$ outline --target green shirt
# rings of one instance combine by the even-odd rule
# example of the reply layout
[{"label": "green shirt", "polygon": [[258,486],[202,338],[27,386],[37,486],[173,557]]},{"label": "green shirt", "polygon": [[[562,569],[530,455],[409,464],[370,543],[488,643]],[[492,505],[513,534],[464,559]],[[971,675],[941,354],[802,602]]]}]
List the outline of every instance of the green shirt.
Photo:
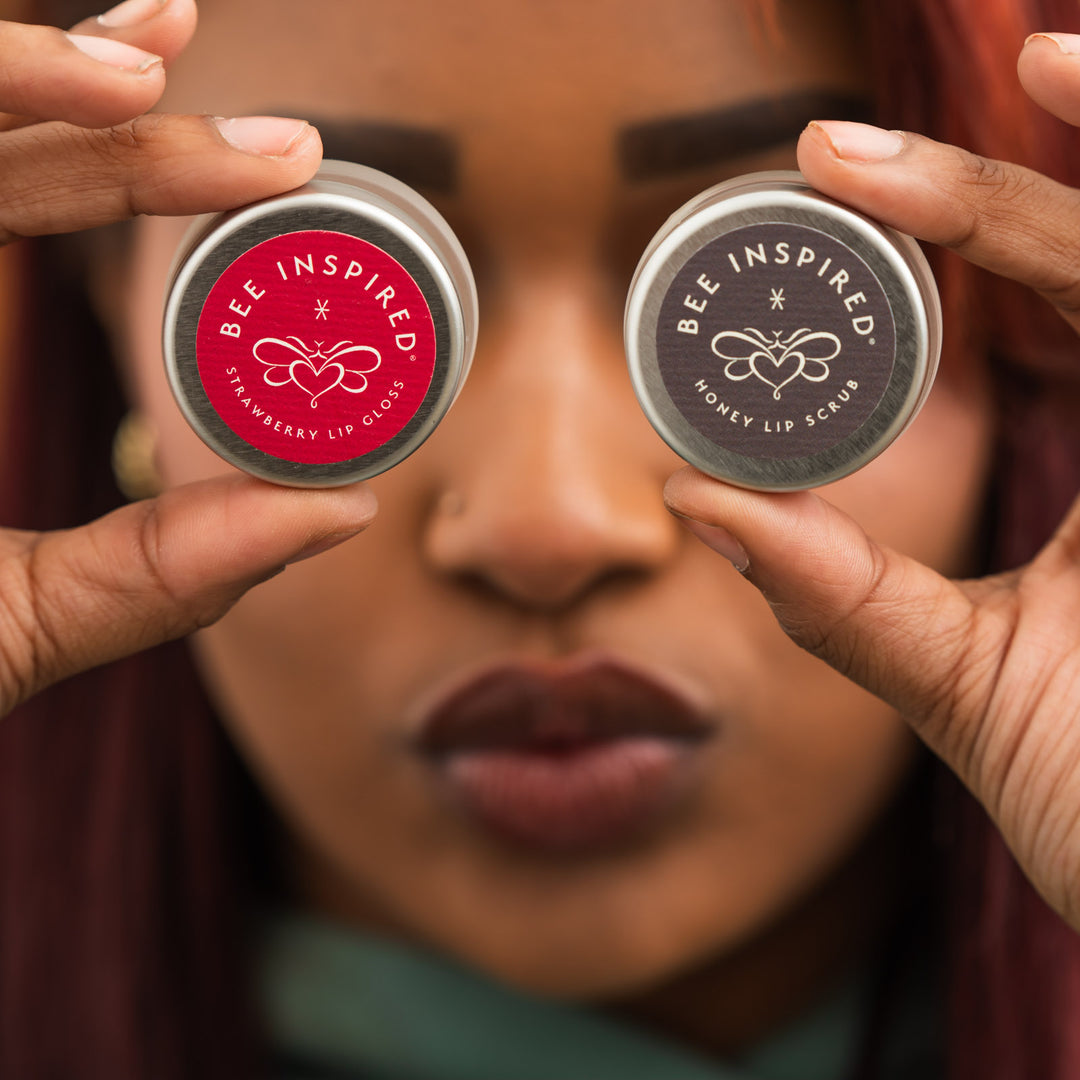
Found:
[{"label": "green shirt", "polygon": [[[445,957],[415,947],[390,942],[307,917],[291,916],[270,921],[263,940],[261,982],[264,1013],[275,1051],[290,1064],[279,1080],[302,1080],[309,1076],[356,1076],[368,1080],[800,1080],[844,1080],[864,1024],[867,978],[854,978],[803,1016],[736,1061],[717,1061],[583,1007],[533,997],[508,988]],[[884,1080],[933,1080],[940,1075],[937,997],[931,976],[921,970],[905,981],[886,1047]],[[296,1062],[314,1063],[309,1071]]]}]

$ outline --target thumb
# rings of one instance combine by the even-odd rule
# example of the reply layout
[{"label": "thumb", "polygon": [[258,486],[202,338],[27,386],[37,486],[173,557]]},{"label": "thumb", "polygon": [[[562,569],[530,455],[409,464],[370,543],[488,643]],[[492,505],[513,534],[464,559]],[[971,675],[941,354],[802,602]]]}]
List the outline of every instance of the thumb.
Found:
[{"label": "thumb", "polygon": [[708,545],[727,557],[761,591],[785,632],[799,645],[904,713],[933,748],[943,755],[948,748],[933,745],[946,737],[949,718],[956,715],[967,689],[960,675],[970,658],[969,651],[975,608],[964,587],[952,582],[914,560],[876,544],[852,519],[812,492],[774,494],[732,488],[688,467],[672,476],[664,493],[669,509]]},{"label": "thumb", "polygon": [[707,544],[731,558],[763,593],[784,628],[796,642],[899,709],[928,746],[953,770],[988,811],[1034,886],[1074,928],[1080,927],[1077,899],[1080,889],[1080,727],[1076,724],[1080,661],[1075,641],[1080,618],[1080,500],[1076,503],[1047,546],[1023,569],[979,581],[951,582],[913,560],[876,544],[857,524],[815,494],[773,495],[733,489],[689,469],[668,481],[667,502]]},{"label": "thumb", "polygon": [[196,630],[218,619],[250,587],[278,573],[285,565],[331,547],[362,530],[375,517],[376,499],[362,484],[338,489],[304,490],[280,487],[237,475],[186,485],[154,499],[131,504],[79,529],[44,534],[10,531],[0,533],[0,716],[42,687],[76,672]]}]

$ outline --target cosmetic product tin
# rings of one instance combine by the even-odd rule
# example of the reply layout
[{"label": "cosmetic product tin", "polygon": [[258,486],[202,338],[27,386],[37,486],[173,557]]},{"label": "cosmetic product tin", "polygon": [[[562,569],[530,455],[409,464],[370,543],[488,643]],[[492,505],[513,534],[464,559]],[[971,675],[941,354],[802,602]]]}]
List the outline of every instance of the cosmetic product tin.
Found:
[{"label": "cosmetic product tin", "polygon": [[681,457],[706,473],[743,487],[767,490],[798,490],[832,482],[865,465],[897,438],[918,412],[932,385],[940,354],[941,308],[932,274],[917,242],[813,191],[798,172],[767,172],[740,177],[711,188],[676,211],[647,247],[631,284],[624,318],[629,371],[640,403],[656,430]]},{"label": "cosmetic product tin", "polygon": [[313,180],[296,190],[237,210],[196,219],[181,245],[170,276],[164,315],[164,355],[172,389],[193,430],[221,457],[245,471],[277,483],[310,487],[341,485],[375,475],[402,461],[430,435],[460,391],[473,355],[477,319],[476,289],[466,255],[444,219],[424,198],[390,176],[353,163],[326,160]]}]

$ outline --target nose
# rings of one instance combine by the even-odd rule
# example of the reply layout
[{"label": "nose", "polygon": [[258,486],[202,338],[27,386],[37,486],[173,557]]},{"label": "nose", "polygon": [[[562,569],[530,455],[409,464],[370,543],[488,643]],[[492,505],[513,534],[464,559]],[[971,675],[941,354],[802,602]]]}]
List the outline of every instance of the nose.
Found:
[{"label": "nose", "polygon": [[619,312],[614,301],[585,279],[562,270],[521,281],[508,288],[482,317],[480,346],[469,381],[431,448],[438,452],[443,494],[435,503],[425,534],[425,556],[437,571],[481,584],[517,604],[544,610],[566,608],[601,586],[657,573],[678,547],[679,529],[661,503],[662,482],[677,462],[648,425],[636,403],[625,368]]}]

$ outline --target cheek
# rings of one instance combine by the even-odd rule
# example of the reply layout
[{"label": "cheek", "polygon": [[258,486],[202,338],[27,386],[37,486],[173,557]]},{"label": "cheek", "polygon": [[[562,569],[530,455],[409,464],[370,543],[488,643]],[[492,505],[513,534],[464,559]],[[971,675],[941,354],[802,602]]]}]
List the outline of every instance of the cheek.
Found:
[{"label": "cheek", "polygon": [[961,376],[945,371],[912,426],[882,456],[861,471],[823,490],[823,495],[853,516],[876,541],[891,546],[950,576],[964,576],[976,571],[978,535],[991,466],[995,430],[990,388],[984,371]]}]

